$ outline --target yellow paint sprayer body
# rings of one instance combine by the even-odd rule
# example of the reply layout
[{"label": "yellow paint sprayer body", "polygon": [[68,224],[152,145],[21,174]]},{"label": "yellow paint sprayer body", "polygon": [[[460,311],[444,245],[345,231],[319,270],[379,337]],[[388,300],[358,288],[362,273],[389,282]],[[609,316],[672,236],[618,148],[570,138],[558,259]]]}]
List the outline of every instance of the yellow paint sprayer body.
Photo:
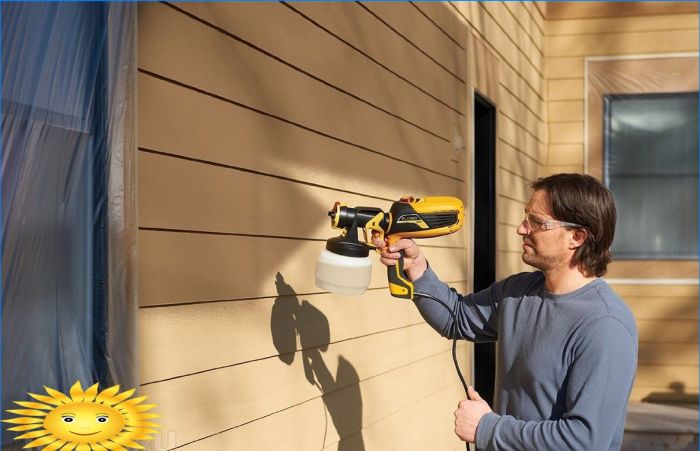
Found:
[{"label": "yellow paint sprayer body", "polygon": [[[322,267],[320,258],[316,273],[317,286],[333,291],[334,287],[342,287],[344,278],[344,268],[357,267],[356,261],[346,259],[367,258],[370,249],[376,249],[371,240],[372,232],[376,232],[382,242],[386,238],[390,245],[403,238],[430,238],[450,234],[460,229],[463,223],[464,215],[463,203],[459,198],[441,196],[417,198],[405,196],[393,204],[387,213],[376,207],[350,207],[337,203],[329,213],[332,227],[343,230],[343,235],[327,240],[326,253],[335,254],[333,263]],[[388,278],[390,291],[393,297],[413,299],[413,285],[406,276],[403,269],[403,256],[396,266],[388,268]],[[364,234],[364,243],[358,239],[357,229],[362,229]],[[367,275],[365,289],[370,282]]]}]

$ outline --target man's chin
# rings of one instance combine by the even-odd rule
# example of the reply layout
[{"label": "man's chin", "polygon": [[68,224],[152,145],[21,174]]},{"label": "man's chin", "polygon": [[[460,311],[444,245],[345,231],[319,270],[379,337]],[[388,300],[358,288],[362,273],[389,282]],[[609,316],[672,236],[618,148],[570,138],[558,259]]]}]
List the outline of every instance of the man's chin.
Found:
[{"label": "man's chin", "polygon": [[524,251],[521,256],[522,260],[525,264],[529,265],[537,269],[541,269],[537,258],[533,258],[533,256],[525,251]]}]

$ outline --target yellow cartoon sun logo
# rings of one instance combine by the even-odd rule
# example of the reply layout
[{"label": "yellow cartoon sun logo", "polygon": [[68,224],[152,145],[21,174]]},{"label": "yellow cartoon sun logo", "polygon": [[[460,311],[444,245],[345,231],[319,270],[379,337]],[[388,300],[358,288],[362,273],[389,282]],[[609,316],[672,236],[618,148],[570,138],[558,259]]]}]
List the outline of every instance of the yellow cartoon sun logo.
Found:
[{"label": "yellow cartoon sun logo", "polygon": [[14,439],[34,439],[23,448],[28,448],[44,446],[43,451],[64,450],[88,451],[93,450],[125,450],[129,448],[145,449],[136,440],[152,440],[158,424],[147,421],[160,415],[145,412],[156,406],[152,404],[141,404],[147,396],[128,399],[135,393],[133,389],[119,393],[119,385],[113,386],[98,393],[98,383],[83,391],[79,380],[70,388],[70,397],[56,390],[44,386],[48,396],[29,393],[31,397],[42,403],[34,402],[13,401],[26,409],[13,409],[7,411],[21,417],[3,420],[3,422],[20,425],[7,429],[11,431],[19,431],[26,432]]}]

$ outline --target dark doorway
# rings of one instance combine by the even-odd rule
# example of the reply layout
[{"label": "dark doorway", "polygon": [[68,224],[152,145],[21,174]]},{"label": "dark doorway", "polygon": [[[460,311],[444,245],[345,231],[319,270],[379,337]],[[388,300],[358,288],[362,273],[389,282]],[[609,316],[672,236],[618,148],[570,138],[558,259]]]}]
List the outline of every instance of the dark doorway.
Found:
[{"label": "dark doorway", "polygon": [[[495,245],[496,221],[495,153],[496,149],[496,107],[476,92],[474,98],[474,127],[475,145],[474,178],[474,292],[487,288],[495,281],[496,253]],[[474,371],[475,375],[474,384],[481,397],[493,407],[495,368],[495,343],[475,344]]]}]

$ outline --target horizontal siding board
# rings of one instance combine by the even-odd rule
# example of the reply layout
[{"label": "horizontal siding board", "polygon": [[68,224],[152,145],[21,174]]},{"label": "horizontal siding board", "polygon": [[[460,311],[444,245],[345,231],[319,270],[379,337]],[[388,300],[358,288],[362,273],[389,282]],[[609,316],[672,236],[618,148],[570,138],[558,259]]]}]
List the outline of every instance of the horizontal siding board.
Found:
[{"label": "horizontal siding board", "polygon": [[610,17],[628,17],[654,15],[663,15],[693,13],[697,14],[698,10],[698,5],[694,2],[630,2],[623,7],[613,2],[546,2],[547,12],[546,17],[550,20],[590,19]]},{"label": "horizontal siding board", "polygon": [[645,53],[667,53],[697,51],[698,47],[698,29],[692,30],[671,30],[640,32],[633,32],[622,34],[609,34],[561,36],[547,36],[547,42],[548,55],[552,57],[563,56],[595,56]]},{"label": "horizontal siding board", "polygon": [[423,52],[428,55],[448,71],[465,82],[466,70],[466,55],[463,50],[443,33],[410,3],[406,2],[391,2],[387,3],[377,2],[369,2],[362,5],[374,14]]},{"label": "horizontal siding board", "polygon": [[469,71],[469,83],[471,89],[490,100],[494,104],[498,104],[500,72],[503,65],[499,60],[495,53],[476,36],[470,32],[467,43],[467,52],[471,62],[468,67]]},{"label": "horizontal siding board", "polygon": [[340,2],[332,3],[291,3],[291,6],[324,27],[400,75],[414,83],[460,112],[464,113],[466,102],[466,89],[454,76],[441,69],[432,61],[357,4]]},{"label": "horizontal siding board", "polygon": [[[390,416],[367,427],[362,433],[362,442],[358,441],[360,437],[356,435],[340,442],[326,447],[323,451],[366,449],[388,450],[399,449],[403,451],[421,451],[429,449],[452,450],[460,451],[464,448],[464,444],[454,433],[454,418],[455,400],[463,396],[463,390],[460,384],[454,384],[412,404]],[[428,417],[424,416],[426,412],[432,412]]]},{"label": "horizontal siding board", "polygon": [[556,165],[565,166],[570,165],[583,166],[584,162],[584,150],[582,142],[581,144],[550,144],[549,147],[548,159],[547,163],[550,165]]},{"label": "horizontal siding board", "polygon": [[[660,393],[664,399],[669,399],[668,395],[674,392],[666,385],[652,386],[640,386],[635,384],[632,390],[630,397],[630,401],[638,401],[647,402],[652,398],[658,399]],[[685,404],[689,404],[694,406],[697,402],[698,397],[697,392],[697,388],[693,389],[692,386],[685,394],[681,394],[680,399],[682,399]]]},{"label": "horizontal siding board", "polygon": [[[369,106],[243,44],[168,7],[157,4],[140,5],[139,24],[142,33],[139,42],[139,62],[140,68],[260,110],[332,136],[400,158],[409,158],[419,165],[431,168],[441,173],[458,174],[451,159],[453,148],[452,144]],[[187,65],[179,64],[182,60],[188,61]]]},{"label": "horizontal siding board", "polygon": [[[483,93],[488,94],[494,90],[485,89],[489,84],[498,82],[506,89],[512,93],[533,111],[537,117],[543,118],[545,113],[544,96],[544,80],[540,79],[537,83],[533,84],[521,75],[519,68],[515,67],[508,61],[503,60],[503,55],[498,55],[498,50],[482,35],[475,32],[471,36],[472,45],[468,50],[470,64],[469,68],[472,72],[470,76],[471,83]],[[459,9],[459,16],[464,20],[470,20],[472,24],[475,22],[482,23],[488,15],[482,12],[477,2],[460,2],[459,7],[452,5],[455,10]],[[495,59],[501,60],[498,65],[498,76],[487,74],[488,70],[483,68],[484,63],[484,53],[493,53]],[[495,101],[495,93],[491,99]]]},{"label": "horizontal siding board", "polygon": [[[323,240],[315,241],[198,233],[188,233],[141,230],[139,234],[140,260],[138,281],[140,302],[142,306],[277,296],[277,288],[274,281],[279,272],[298,294],[320,293],[314,282],[315,263],[321,250],[326,246]],[[423,251],[432,265],[445,281],[460,281],[465,279],[466,261],[466,249],[422,247]],[[387,287],[386,268],[375,261],[373,265],[371,288]]]},{"label": "horizontal siding board", "polygon": [[466,42],[468,31],[454,9],[446,2],[416,2],[411,4],[431,20],[434,24],[454,42],[463,48],[466,48]]},{"label": "horizontal siding board", "polygon": [[532,2],[536,7],[539,12],[543,22],[545,21],[546,15],[546,8],[547,2],[545,1],[536,1]]},{"label": "horizontal siding board", "polygon": [[685,320],[690,318],[697,319],[698,315],[697,298],[679,298],[667,297],[662,295],[657,298],[639,297],[635,297],[628,295],[620,295],[630,307],[637,320],[662,320],[666,321]]},{"label": "horizontal siding board", "polygon": [[[139,315],[139,337],[141,345],[141,377],[144,382],[151,382],[292,352],[319,346],[422,323],[421,316],[412,304],[391,297],[387,289],[373,289],[361,296],[346,296],[330,294],[300,295],[293,294],[294,287],[279,279],[280,294],[275,298],[148,308],[141,309]],[[466,283],[450,284],[461,292],[466,291]]]},{"label": "horizontal siding board", "polygon": [[177,449],[185,451],[235,450],[261,450],[294,451],[308,449],[317,449],[324,441],[324,436],[328,427],[332,428],[332,424],[328,425],[325,407],[322,398],[317,397],[293,407],[288,408],[253,421],[198,440],[183,446],[179,441],[162,446],[161,441],[156,434],[154,451],[164,451],[170,449],[174,446],[181,446]]},{"label": "horizontal siding board", "polygon": [[[139,75],[139,145],[145,148],[201,160],[242,168],[330,187],[343,187],[346,191],[387,196],[397,198],[404,194],[435,194],[447,189],[455,193],[465,189],[463,183],[425,170],[406,162],[397,161],[272,118],[216,99],[144,74]],[[417,193],[415,189],[422,189],[424,193]]]},{"label": "horizontal siding board", "polygon": [[681,342],[697,344],[698,340],[698,326],[697,321],[691,319],[687,320],[674,320],[671,328],[664,317],[654,319],[637,319],[637,324],[640,342],[672,342],[677,343]]},{"label": "horizontal siding board", "polygon": [[670,392],[670,384],[674,383],[681,383],[689,391],[693,391],[697,392],[698,384],[698,370],[697,366],[691,365],[661,365],[639,364],[637,370],[635,381],[635,385],[645,387],[652,386],[664,389],[658,391],[666,391]]},{"label": "horizontal siding board", "polygon": [[[544,58],[542,48],[537,46],[526,32],[507,5],[508,2],[482,2],[481,5],[501,28],[504,34],[509,38],[519,51],[519,59],[524,58],[540,74],[542,74]],[[528,15],[521,10],[522,18],[527,19]]]},{"label": "horizontal siding board", "polygon": [[550,142],[554,144],[569,144],[582,143],[584,140],[584,123],[581,121],[576,121],[574,122],[550,122]]},{"label": "horizontal siding board", "polygon": [[[365,196],[340,192],[330,189],[291,181],[163,155],[141,152],[139,156],[139,227],[288,237],[292,238],[325,239],[339,233],[331,228],[327,213],[337,200],[348,206],[370,205],[389,211],[392,202],[379,200],[370,200]],[[460,247],[464,245],[464,231],[445,236],[433,238],[427,244],[434,246]],[[459,190],[449,190],[449,183],[435,188],[432,193],[459,197]],[[425,193],[413,192],[418,197]]]},{"label": "horizontal siding board", "polygon": [[498,105],[499,110],[510,117],[514,119],[523,127],[528,130],[541,141],[545,141],[546,125],[542,117],[538,117],[529,106],[501,85],[499,90]]},{"label": "horizontal siding board", "polygon": [[681,365],[698,365],[698,347],[696,343],[640,343],[639,350],[639,356],[638,361],[642,364],[658,364]]},{"label": "horizontal siding board", "polygon": [[[369,433],[362,430],[355,433],[364,435],[366,443],[375,424],[412,407],[417,402],[425,407],[425,400],[435,397],[454,397],[461,387],[456,387],[454,383],[445,386],[442,381],[448,382],[455,378],[447,371],[439,371],[450,365],[449,354],[443,353],[420,362],[366,380],[357,385],[342,389],[327,396],[326,403],[331,406],[346,406],[343,410],[334,411],[341,421],[343,438],[352,440],[352,432],[359,426],[369,429]],[[221,449],[266,449],[285,450],[317,449],[324,444],[334,450],[340,436],[333,423],[333,419],[321,398],[315,398],[301,404],[222,433],[204,439],[181,448],[186,451]],[[426,423],[434,421],[433,416],[426,413],[436,410],[422,410],[417,412],[412,411],[416,422],[422,422],[421,428],[428,428]],[[440,434],[430,433],[424,432],[439,443],[456,440],[453,434],[446,433]],[[396,379],[406,381],[411,385],[408,391],[405,384],[397,384]],[[361,404],[357,405],[357,391],[362,395]],[[399,440],[400,434],[393,434],[388,439]],[[420,384],[413,381],[424,381],[425,376],[433,380]],[[361,413],[361,418],[347,418]]]},{"label": "horizontal siding board", "polygon": [[517,226],[498,224],[496,228],[498,248],[497,246],[498,251],[523,252],[522,245],[523,241],[521,236],[516,233]]},{"label": "horizontal siding board", "polygon": [[584,173],[584,167],[581,163],[581,165],[550,165],[546,166],[542,175],[543,177],[555,174],[564,173]]},{"label": "horizontal siding board", "polygon": [[584,57],[578,56],[551,57],[548,53],[545,65],[546,63],[546,74],[547,80],[579,78],[583,77],[584,71]]},{"label": "horizontal siding board", "polygon": [[[280,3],[199,3],[177,4],[178,7],[255,45],[325,81],[400,117],[423,127],[441,136],[450,136],[454,131],[450,125],[458,119],[458,114],[371,60],[287,7]],[[314,51],[310,52],[307,46],[309,42],[314,42]],[[456,59],[463,59],[463,55],[452,55]]]},{"label": "horizontal siding board", "polygon": [[544,55],[544,32],[541,27],[542,21],[537,19],[541,19],[536,11],[533,12],[533,5],[527,2],[517,2],[503,1],[503,5],[508,9],[515,20],[524,31],[528,39],[531,40],[540,55]]},{"label": "horizontal siding board", "polygon": [[581,100],[576,100],[574,101],[553,101],[548,103],[548,116],[550,123],[556,122],[579,121],[584,121],[584,102]]},{"label": "horizontal siding board", "polygon": [[522,272],[529,272],[536,271],[536,269],[524,263],[521,258],[522,252],[514,252],[510,251],[506,252],[502,251],[497,251],[497,271],[496,279],[499,280],[514,274]]},{"label": "horizontal siding board", "polygon": [[499,195],[497,202],[497,221],[501,224],[516,226],[523,220],[523,214],[525,206],[527,202],[523,200],[517,200]]},{"label": "horizontal siding board", "polygon": [[536,24],[539,30],[544,34],[546,30],[545,12],[546,2],[528,1],[524,1],[523,3],[531,14],[532,19]]},{"label": "horizontal siding board", "polygon": [[[544,79],[518,50],[514,44],[508,39],[498,25],[482,7],[482,2],[456,2],[451,5],[470,26],[479,35],[479,39],[487,43],[488,47],[494,51],[508,68],[514,79],[518,78],[509,87],[513,85],[521,85],[528,86],[534,93],[541,93],[544,88]],[[520,91],[511,87],[511,91],[516,92]],[[543,94],[538,94],[540,99],[544,98]]]},{"label": "horizontal siding board", "polygon": [[511,66],[512,70],[520,76],[526,83],[530,85],[535,92],[541,92],[544,82],[542,75],[506,36],[505,32],[499,27],[499,25],[484,8],[485,2],[457,2],[452,4],[460,13],[474,28],[479,34],[496,52],[504,62]]},{"label": "horizontal siding board", "polygon": [[[560,80],[556,79],[552,79],[548,81],[548,92],[550,101],[563,100],[583,100],[584,96],[584,82],[583,78],[577,78],[575,79],[564,79]],[[582,72],[578,77],[582,77]]]},{"label": "horizontal siding board", "polygon": [[524,104],[539,118],[545,118],[544,86],[544,82],[535,89],[524,81],[513,68],[504,64],[499,64],[499,69],[498,78],[500,85],[512,93]]},{"label": "horizontal siding board", "polygon": [[[180,445],[229,429],[319,397],[322,392],[304,374],[312,370],[315,378],[323,378],[325,396],[368,379],[449,350],[451,343],[438,335],[428,325],[420,325],[403,330],[386,332],[330,345],[322,353],[320,349],[304,356],[300,351],[289,365],[275,357],[210,371],[142,386],[140,391],[158,406],[158,412],[164,420],[161,424],[164,430],[174,431]],[[439,370],[449,372],[447,367]]]},{"label": "horizontal siding board", "polygon": [[482,30],[484,26],[484,12],[476,2],[456,2],[452,1],[448,3],[459,19],[463,22],[465,26],[470,27],[482,37],[483,35]]},{"label": "horizontal siding board", "polygon": [[500,194],[505,195],[513,199],[519,200],[528,203],[531,193],[530,184],[532,180],[516,174],[499,167],[499,177],[497,177],[497,190]]},{"label": "horizontal siding board", "polygon": [[678,30],[698,29],[698,14],[675,14],[673,15],[661,15],[619,18],[602,18],[547,21],[547,36],[568,35],[603,34],[615,33],[620,34],[634,32]]},{"label": "horizontal siding board", "polygon": [[[659,297],[670,298],[698,298],[698,285],[684,285],[638,284],[631,284],[627,285],[617,284],[613,284],[613,288],[620,296],[631,296],[637,298],[649,298],[649,302],[657,302]],[[673,300],[669,302],[675,302]]]},{"label": "horizontal siding board", "polygon": [[542,169],[543,165],[535,160],[530,156],[504,142],[503,142],[499,149],[499,164],[501,167],[517,174],[522,174],[530,178],[535,179]]},{"label": "horizontal siding board", "polygon": [[546,147],[543,142],[539,141],[531,132],[506,115],[499,112],[497,116],[497,130],[498,138],[504,142],[528,155],[537,161],[545,161],[545,157]]},{"label": "horizontal siding board", "polygon": [[[646,278],[675,279],[691,279],[698,280],[698,260],[685,261],[679,260],[615,260],[609,265],[608,272],[608,277],[613,278],[642,279]],[[697,290],[697,284],[694,289]]]}]

